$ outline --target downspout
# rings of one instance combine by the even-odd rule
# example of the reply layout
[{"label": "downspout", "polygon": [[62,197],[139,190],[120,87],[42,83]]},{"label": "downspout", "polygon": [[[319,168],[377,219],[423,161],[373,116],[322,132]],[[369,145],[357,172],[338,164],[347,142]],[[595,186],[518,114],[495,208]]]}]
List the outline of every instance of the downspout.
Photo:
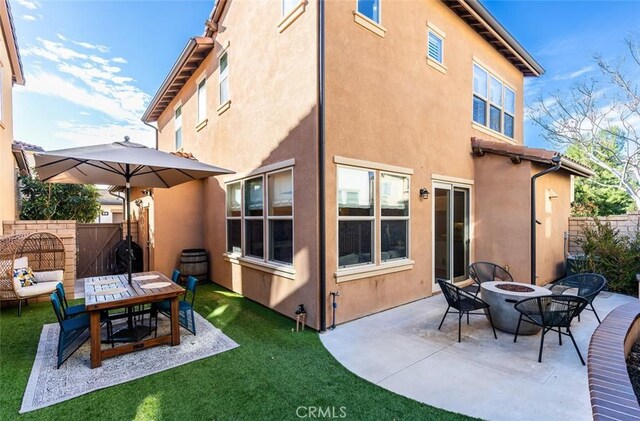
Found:
[{"label": "downspout", "polygon": [[326,331],[326,225],[325,202],[325,113],[324,105],[325,85],[325,76],[324,72],[325,58],[324,44],[325,32],[325,4],[324,0],[318,0],[318,67],[317,71],[318,77],[318,167],[319,223],[319,278],[320,283],[319,287],[320,303],[320,332]]},{"label": "downspout", "polygon": [[155,135],[155,149],[158,150],[159,146],[159,142],[158,129],[157,127],[143,120],[142,121],[145,125],[154,129]]},{"label": "downspout", "polygon": [[544,175],[558,171],[561,167],[561,155],[556,155],[551,159],[555,166],[546,169],[533,175],[531,178],[531,229],[530,240],[531,242],[530,247],[531,261],[530,265],[531,269],[531,277],[530,282],[532,285],[536,285],[537,270],[536,265],[536,246],[537,242],[536,225],[541,223],[537,221],[536,212],[536,180]]}]

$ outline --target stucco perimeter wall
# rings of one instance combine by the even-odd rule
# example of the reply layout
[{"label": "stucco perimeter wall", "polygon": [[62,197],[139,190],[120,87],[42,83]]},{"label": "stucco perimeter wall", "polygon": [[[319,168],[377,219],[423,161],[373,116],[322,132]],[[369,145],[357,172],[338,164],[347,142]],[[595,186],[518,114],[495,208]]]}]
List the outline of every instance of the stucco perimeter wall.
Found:
[{"label": "stucco perimeter wall", "polygon": [[[604,223],[607,222],[621,235],[634,237],[640,228],[640,212],[636,211],[623,215],[619,215],[599,217],[599,220]],[[585,226],[594,225],[594,218],[588,217],[569,217],[569,252],[573,255],[583,253],[580,244],[580,240],[584,237],[582,233]]]},{"label": "stucco perimeter wall", "polygon": [[[12,104],[12,74],[4,37],[1,30],[0,35],[2,48],[0,48],[0,65],[2,68],[2,79],[0,82],[2,85],[2,98],[0,122],[0,196],[3,198],[0,201],[0,222],[5,221],[13,221],[15,218],[16,204],[14,159],[12,153],[13,131]],[[3,224],[0,224],[0,235],[3,234]]]},{"label": "stucco perimeter wall", "polygon": [[475,234],[474,251],[475,261],[487,261],[506,266],[516,281],[528,283],[530,279],[530,202],[529,187],[531,168],[531,162],[525,161],[515,165],[508,157],[489,154],[475,158],[475,185],[476,201],[474,230]]},{"label": "stucco perimeter wall", "polygon": [[[298,304],[304,304],[308,312],[307,323],[319,329],[318,295],[317,114],[317,39],[316,1],[312,0],[304,7],[304,12],[281,33],[276,29],[282,15],[280,2],[254,1],[230,1],[218,26],[224,29],[217,34],[215,47],[158,121],[160,150],[174,151],[174,132],[173,109],[181,100],[184,151],[193,153],[198,160],[233,170],[237,175],[211,178],[204,182],[203,199],[199,208],[202,213],[201,235],[212,260],[212,278],[216,282],[293,318]],[[225,194],[227,182],[243,178],[256,169],[294,159],[294,277],[290,279],[225,257],[226,245]],[[155,188],[156,206],[154,211],[155,265],[159,267],[161,259],[158,252],[174,230],[182,230],[180,219],[160,220],[161,207],[160,190]],[[218,59],[225,47],[228,51],[230,107],[219,115],[219,86]],[[203,74],[207,76],[207,124],[196,132],[197,108],[196,82]],[[174,188],[166,191],[167,201],[175,201]]]},{"label": "stucco perimeter wall", "polygon": [[[537,227],[537,262],[536,281],[537,285],[544,285],[565,275],[565,258],[569,247],[566,238],[569,230],[569,219],[571,208],[571,183],[569,174],[561,170],[538,178],[536,188],[536,206],[537,220],[541,222]],[[540,165],[532,165],[531,175],[548,168]]]},{"label": "stucco perimeter wall", "polygon": [[[433,193],[433,181],[445,178],[470,183],[472,214],[477,197],[472,184],[475,174],[469,139],[474,136],[492,140],[500,140],[472,127],[472,94],[474,57],[506,80],[517,92],[515,142],[522,143],[522,107],[523,75],[439,0],[394,2],[382,0],[382,25],[386,30],[384,38],[353,21],[356,1],[326,1],[326,138],[327,292],[339,291],[339,323],[430,295],[433,288],[433,260],[432,231],[433,194],[426,200],[419,200],[419,189],[426,188]],[[335,276],[337,269],[337,249],[336,170],[335,157],[346,157],[412,169],[411,186],[410,257],[415,263],[411,269],[337,283]],[[446,33],[444,52],[445,75],[426,63],[427,21]],[[330,315],[330,299],[327,295],[327,310]]]},{"label": "stucco perimeter wall", "polygon": [[[56,221],[50,220],[45,220],[41,221],[19,221],[3,222],[4,235],[25,234],[29,234],[39,232],[48,232],[56,235],[62,240],[65,250],[65,264],[63,285],[66,293],[69,297],[74,297],[74,285],[76,277],[77,226],[77,221],[73,220],[60,220]],[[48,300],[48,297],[44,297],[39,300]]]}]

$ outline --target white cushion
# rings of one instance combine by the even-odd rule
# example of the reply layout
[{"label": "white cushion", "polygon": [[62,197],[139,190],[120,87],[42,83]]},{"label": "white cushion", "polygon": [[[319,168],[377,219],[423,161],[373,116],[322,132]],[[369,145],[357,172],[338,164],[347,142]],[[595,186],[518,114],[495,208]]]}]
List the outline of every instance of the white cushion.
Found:
[{"label": "white cushion", "polygon": [[13,269],[25,268],[29,267],[28,262],[28,258],[26,256],[15,259]]},{"label": "white cushion", "polygon": [[19,298],[23,299],[26,298],[30,298],[47,294],[49,294],[55,291],[57,283],[51,282],[44,282],[46,283],[32,285],[27,287],[22,287],[15,289],[15,291]]},{"label": "white cushion", "polygon": [[62,282],[64,274],[62,270],[55,270],[53,271],[49,271],[33,272],[35,279],[37,283],[46,282]]}]

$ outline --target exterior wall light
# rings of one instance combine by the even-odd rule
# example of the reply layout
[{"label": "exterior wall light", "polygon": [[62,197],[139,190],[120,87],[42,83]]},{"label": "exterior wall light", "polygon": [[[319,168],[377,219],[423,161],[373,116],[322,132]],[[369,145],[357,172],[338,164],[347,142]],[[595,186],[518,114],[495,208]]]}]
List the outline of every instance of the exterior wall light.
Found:
[{"label": "exterior wall light", "polygon": [[426,188],[421,188],[419,191],[420,198],[425,200],[428,199],[430,193],[428,189]]}]

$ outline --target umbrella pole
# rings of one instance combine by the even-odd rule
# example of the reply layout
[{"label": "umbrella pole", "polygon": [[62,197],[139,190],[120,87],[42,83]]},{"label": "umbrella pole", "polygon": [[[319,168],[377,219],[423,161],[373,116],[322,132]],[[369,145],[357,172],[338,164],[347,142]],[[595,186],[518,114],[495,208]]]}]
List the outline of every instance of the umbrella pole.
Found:
[{"label": "umbrella pole", "polygon": [[132,261],[133,257],[131,237],[131,220],[130,197],[130,184],[129,165],[126,165],[126,186],[125,195],[127,218],[127,240],[128,262],[128,282],[130,286],[132,283]]}]

